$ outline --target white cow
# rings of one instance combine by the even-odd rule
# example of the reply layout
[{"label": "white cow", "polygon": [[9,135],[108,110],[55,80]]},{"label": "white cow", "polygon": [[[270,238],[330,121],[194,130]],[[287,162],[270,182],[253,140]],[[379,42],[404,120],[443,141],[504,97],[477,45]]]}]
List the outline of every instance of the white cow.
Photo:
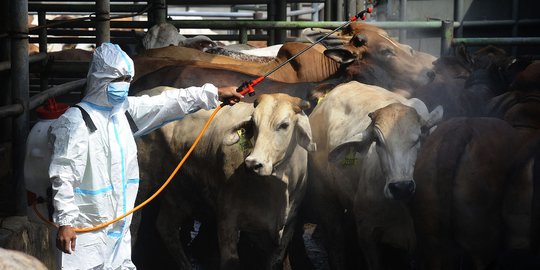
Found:
[{"label": "white cow", "polygon": [[15,250],[11,250],[0,248],[0,269],[23,270],[23,269],[46,270],[47,268],[43,263],[34,257],[20,251]]},{"label": "white cow", "polygon": [[[234,269],[244,260],[238,255],[237,244],[241,232],[249,234],[251,239],[255,237],[255,242],[265,254],[254,269],[268,269],[280,266],[293,231],[297,208],[304,196],[307,170],[307,150],[314,150],[308,118],[302,111],[310,104],[284,94],[260,95],[255,104],[243,103],[222,109],[211,124],[195,150],[180,171],[181,175],[165,191],[156,222],[159,232],[169,250],[174,252],[177,261],[184,270],[191,268],[180,242],[178,229],[191,229],[182,226],[194,218],[201,220],[202,226],[216,224],[222,269]],[[199,111],[178,122],[166,125],[138,141],[141,182],[162,180],[189,148],[211,112]]]},{"label": "white cow", "polygon": [[217,46],[217,43],[213,41],[206,36],[198,35],[194,37],[188,38],[180,34],[179,30],[173,25],[169,23],[163,23],[152,26],[145,35],[142,40],[143,47],[146,49],[152,49],[165,47],[170,46],[180,46],[185,47],[192,48],[203,51],[209,48]]},{"label": "white cow", "polygon": [[319,150],[309,155],[310,188],[308,190],[309,203],[318,214],[318,222],[322,227],[328,244],[329,262],[333,269],[344,269],[344,233],[341,223],[345,212],[349,212],[353,216],[360,246],[369,269],[383,269],[381,249],[382,243],[411,252],[415,244],[414,228],[404,201],[412,196],[416,187],[413,178],[413,170],[418,150],[423,137],[442,118],[442,108],[439,107],[429,113],[424,103],[417,99],[408,99],[379,87],[355,82],[351,82],[335,87],[315,108],[309,118],[313,133],[313,138]]}]

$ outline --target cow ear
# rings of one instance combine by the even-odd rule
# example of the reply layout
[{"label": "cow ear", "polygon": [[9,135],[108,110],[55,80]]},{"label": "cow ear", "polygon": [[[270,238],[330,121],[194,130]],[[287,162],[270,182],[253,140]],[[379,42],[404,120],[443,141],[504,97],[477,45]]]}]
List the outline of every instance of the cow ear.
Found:
[{"label": "cow ear", "polygon": [[439,105],[433,110],[429,113],[429,117],[425,120],[425,126],[430,129],[436,125],[441,121],[443,117],[444,111],[443,107]]},{"label": "cow ear", "polygon": [[240,139],[238,132],[241,128],[245,128],[244,129],[251,134],[251,116],[250,116],[243,121],[242,121],[236,125],[225,134],[225,136],[223,140],[223,144],[227,146],[229,146],[238,143]]},{"label": "cow ear", "polygon": [[337,62],[341,64],[347,64],[352,62],[356,60],[356,58],[354,54],[348,50],[344,49],[328,49],[324,51],[325,56],[326,56]]},{"label": "cow ear", "polygon": [[424,102],[419,99],[415,98],[411,98],[404,102],[403,103],[403,104],[408,106],[414,108],[422,120],[424,120],[428,118],[429,112],[427,107]]},{"label": "cow ear", "polygon": [[296,125],[296,131],[297,141],[301,147],[305,149],[310,152],[316,151],[316,145],[313,141],[312,138],[312,134],[310,125],[309,120],[307,116],[304,112],[299,112],[298,115]]},{"label": "cow ear", "polygon": [[429,112],[427,107],[424,102],[416,98],[412,98],[403,103],[406,105],[414,108],[417,112],[421,119],[423,126],[429,129],[434,126],[441,121],[444,113],[443,107],[439,105],[433,111]]},{"label": "cow ear", "polygon": [[467,50],[467,49],[464,43],[459,43],[455,50],[455,55],[459,62],[460,62],[468,69],[472,68],[472,66],[474,63],[474,62]]},{"label": "cow ear", "polygon": [[362,153],[366,151],[374,140],[373,126],[369,125],[364,131],[356,134],[339,144],[329,152],[328,159],[330,162],[335,163],[345,160],[346,156],[349,154],[351,149],[358,153]]}]

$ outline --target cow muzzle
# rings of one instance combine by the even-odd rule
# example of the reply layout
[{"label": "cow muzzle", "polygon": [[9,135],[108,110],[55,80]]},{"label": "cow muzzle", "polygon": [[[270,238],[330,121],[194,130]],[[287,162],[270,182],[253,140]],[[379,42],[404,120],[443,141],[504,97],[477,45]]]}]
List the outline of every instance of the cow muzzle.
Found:
[{"label": "cow muzzle", "polygon": [[252,156],[248,156],[245,160],[245,164],[248,169],[262,176],[267,176],[271,174],[273,169],[271,165],[267,165],[272,163],[266,163],[257,158]]},{"label": "cow muzzle", "polygon": [[415,182],[412,180],[404,180],[400,181],[397,181],[388,183],[385,189],[385,193],[386,197],[398,200],[407,200],[411,198],[415,191],[415,186],[416,188]]}]

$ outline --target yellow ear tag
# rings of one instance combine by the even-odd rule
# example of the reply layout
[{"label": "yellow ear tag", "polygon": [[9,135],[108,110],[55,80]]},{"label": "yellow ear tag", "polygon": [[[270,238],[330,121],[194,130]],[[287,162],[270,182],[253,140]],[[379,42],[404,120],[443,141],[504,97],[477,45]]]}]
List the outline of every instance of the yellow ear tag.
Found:
[{"label": "yellow ear tag", "polygon": [[248,149],[252,149],[253,147],[253,146],[250,140],[245,137],[245,134],[246,132],[244,128],[242,128],[236,131],[239,137],[239,139],[238,143],[242,150],[244,151]]},{"label": "yellow ear tag", "polygon": [[320,104],[326,96],[326,95],[327,94],[323,95],[317,98],[317,104]]},{"label": "yellow ear tag", "polygon": [[355,152],[354,148],[350,148],[348,153],[344,158],[341,163],[344,166],[351,166],[355,165],[357,160],[356,155],[356,150]]}]

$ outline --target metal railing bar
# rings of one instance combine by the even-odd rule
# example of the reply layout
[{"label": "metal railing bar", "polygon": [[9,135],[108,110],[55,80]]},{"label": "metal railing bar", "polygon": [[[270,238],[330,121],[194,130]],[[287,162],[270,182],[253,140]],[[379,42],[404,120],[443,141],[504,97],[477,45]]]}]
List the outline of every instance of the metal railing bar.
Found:
[{"label": "metal railing bar", "polygon": [[[32,110],[44,103],[47,99],[68,93],[73,90],[81,88],[85,85],[87,79],[80,79],[75,81],[55,86],[44,91],[31,97],[30,97],[28,110]],[[24,112],[24,108],[22,104],[14,104],[0,107],[0,118],[8,117],[12,116],[16,116]]]},{"label": "metal railing bar", "polygon": [[[47,54],[45,53],[39,53],[37,54],[36,54],[29,56],[29,63],[39,62],[44,60],[47,58]],[[0,71],[3,71],[11,69],[11,61],[4,61],[0,62]]]},{"label": "metal railing bar", "polygon": [[452,40],[452,44],[456,44],[463,43],[469,45],[485,45],[489,44],[496,45],[536,45],[540,44],[540,37],[493,37],[487,38],[455,38]]}]

